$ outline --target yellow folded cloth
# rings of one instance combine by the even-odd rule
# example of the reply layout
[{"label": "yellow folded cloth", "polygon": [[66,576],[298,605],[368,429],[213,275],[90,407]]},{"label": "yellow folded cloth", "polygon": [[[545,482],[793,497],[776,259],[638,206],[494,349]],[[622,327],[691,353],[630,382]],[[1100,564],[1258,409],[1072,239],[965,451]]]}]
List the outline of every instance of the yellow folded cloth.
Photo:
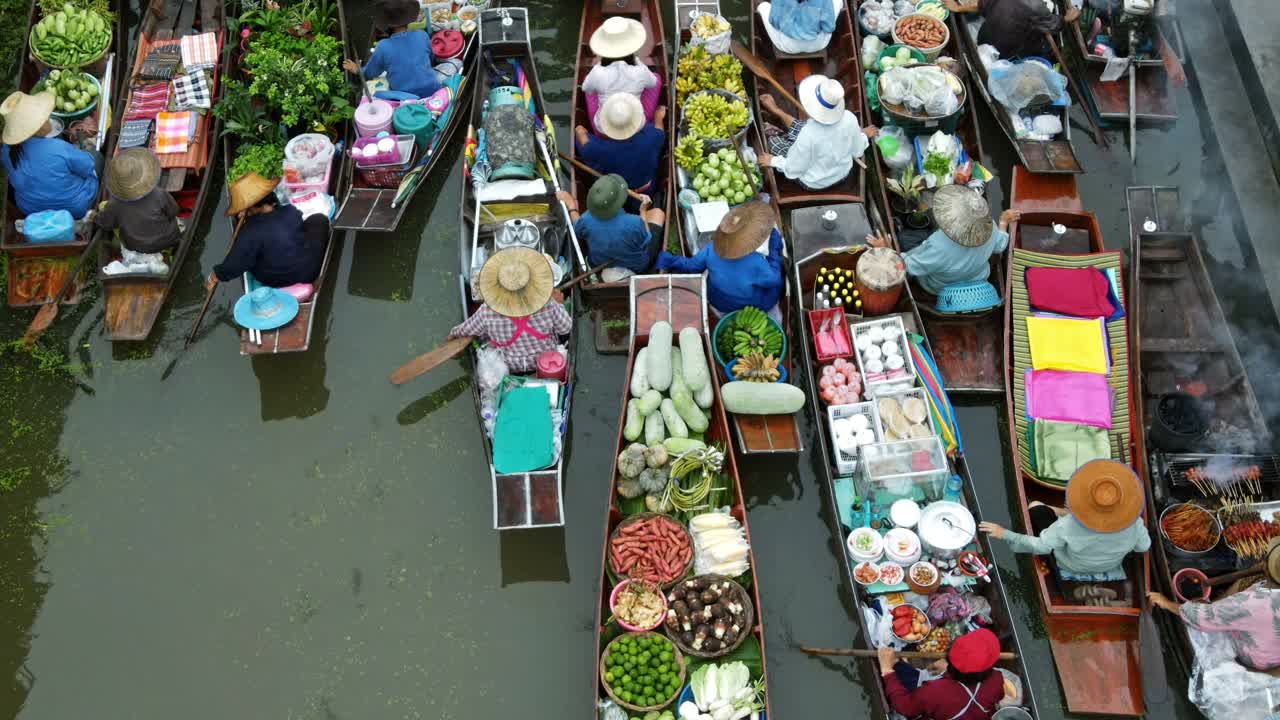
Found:
[{"label": "yellow folded cloth", "polygon": [[1033,370],[1047,369],[1105,374],[1109,372],[1109,357],[1106,342],[1106,328],[1101,318],[1087,320],[1051,317],[1028,316],[1026,320]]}]

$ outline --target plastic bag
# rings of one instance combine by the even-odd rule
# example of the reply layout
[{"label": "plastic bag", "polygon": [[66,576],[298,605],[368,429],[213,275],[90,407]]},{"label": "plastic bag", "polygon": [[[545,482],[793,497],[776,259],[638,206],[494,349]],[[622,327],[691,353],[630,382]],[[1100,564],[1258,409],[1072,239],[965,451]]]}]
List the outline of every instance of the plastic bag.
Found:
[{"label": "plastic bag", "polygon": [[984,68],[990,71],[991,66],[1000,59],[1000,53],[994,46],[987,44],[981,44],[977,50],[978,54]]},{"label": "plastic bag", "polygon": [[[897,171],[906,167],[914,161],[914,154],[911,141],[899,126],[888,125],[880,129],[877,139],[885,164],[892,170]],[[896,143],[896,152],[890,153],[885,151],[886,145],[890,145],[885,140],[891,140]]]},{"label": "plastic bag", "polygon": [[877,36],[889,36],[896,21],[892,3],[888,0],[882,3],[875,0],[869,0],[859,8],[858,13],[861,25],[869,34]]},{"label": "plastic bag", "polygon": [[862,64],[864,68],[871,68],[876,62],[880,52],[886,47],[885,43],[876,35],[872,35],[867,37],[863,40],[861,58]]},{"label": "plastic bag", "polygon": [[1280,679],[1263,673],[1250,671],[1236,661],[1234,647],[1226,633],[1207,633],[1188,627],[1188,635],[1195,652],[1195,660],[1188,686],[1188,697],[1209,720],[1268,720],[1272,717],[1268,689],[1272,698],[1280,699]]},{"label": "plastic bag", "polygon": [[1057,135],[1063,131],[1063,126],[1060,118],[1055,115],[1043,114],[1035,117],[1032,121],[1032,129],[1035,133],[1052,137]]},{"label": "plastic bag", "polygon": [[989,67],[989,86],[992,96],[1005,107],[1014,111],[1019,111],[1029,106],[1051,103],[1063,97],[1066,86],[1066,77],[1037,62],[1020,62],[1016,64],[1005,61],[997,61]]},{"label": "plastic bag", "polygon": [[899,18],[916,13],[915,3],[910,0],[896,0],[893,7],[894,15]]},{"label": "plastic bag", "polygon": [[495,390],[501,382],[509,373],[509,369],[499,349],[490,347],[481,347],[477,352],[477,358],[475,374],[476,379],[482,392]]},{"label": "plastic bag", "polygon": [[954,93],[947,86],[935,91],[924,100],[924,111],[930,117],[944,117],[953,113],[959,106],[959,101]]},{"label": "plastic bag", "polygon": [[879,81],[879,97],[882,103],[897,105],[905,104],[909,89],[909,77],[903,68],[892,68],[882,74]]},{"label": "plastic bag", "polygon": [[[708,37],[704,37],[697,32],[691,32],[689,42],[690,46],[704,46],[707,52],[711,54],[724,54],[729,52],[732,35],[732,29],[730,27],[723,32]],[[723,21],[726,19],[716,14],[717,19]]]},{"label": "plastic bag", "polygon": [[334,144],[326,136],[315,133],[306,133],[294,137],[287,142],[285,149],[285,159],[291,163],[296,171],[306,178],[322,179],[335,152]]},{"label": "plastic bag", "polygon": [[34,243],[70,242],[75,239],[74,227],[75,223],[71,213],[66,210],[47,210],[30,214],[25,219],[20,230],[28,241]]}]

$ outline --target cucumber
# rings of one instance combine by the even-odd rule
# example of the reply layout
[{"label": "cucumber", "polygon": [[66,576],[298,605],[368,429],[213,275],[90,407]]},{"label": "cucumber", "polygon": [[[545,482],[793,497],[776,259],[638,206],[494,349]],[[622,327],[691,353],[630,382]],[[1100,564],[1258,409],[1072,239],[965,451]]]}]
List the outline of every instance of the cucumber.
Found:
[{"label": "cucumber", "polygon": [[656,411],[645,416],[644,425],[645,444],[649,446],[655,445],[663,442],[664,438],[664,425],[662,413]]},{"label": "cucumber", "polygon": [[679,343],[681,352],[683,376],[685,383],[691,391],[696,392],[710,383],[710,376],[703,347],[702,336],[698,330],[691,328],[684,328],[679,335]]},{"label": "cucumber", "polygon": [[705,443],[699,440],[688,438],[677,438],[674,437],[665,439],[662,444],[666,447],[669,452],[675,455],[679,455],[690,451],[706,447]]},{"label": "cucumber", "polygon": [[673,385],[678,378],[683,384],[684,380],[682,366],[682,356],[679,347],[673,347],[671,352],[672,358],[672,379]]},{"label": "cucumber", "polygon": [[674,403],[671,399],[665,399],[661,401],[660,410],[662,416],[669,436],[679,438],[687,438],[689,432],[686,424],[678,413],[675,408]]},{"label": "cucumber", "polygon": [[674,399],[678,397],[692,397],[692,394],[685,384],[683,378],[676,374],[673,378],[671,386],[668,391],[668,397]]},{"label": "cucumber", "polygon": [[650,351],[647,356],[648,377],[651,388],[661,391],[665,391],[670,387],[672,375],[671,359],[672,337],[672,327],[667,321],[656,321],[649,330],[649,345]]},{"label": "cucumber", "polygon": [[663,396],[656,390],[650,389],[644,393],[642,397],[638,399],[638,408],[642,415],[648,416],[658,410]]},{"label": "cucumber", "polygon": [[639,400],[631,399],[627,404],[623,435],[626,440],[634,442],[639,439],[644,429],[644,424],[645,416],[639,411]]},{"label": "cucumber", "polygon": [[684,421],[690,431],[702,433],[709,427],[709,421],[707,417],[695,403],[690,395],[686,393],[672,399],[673,404],[679,415]]},{"label": "cucumber", "polygon": [[709,382],[701,389],[694,393],[694,399],[699,408],[706,410],[711,408],[714,403],[714,384]]},{"label": "cucumber", "polygon": [[650,388],[647,376],[647,371],[646,360],[648,348],[641,348],[638,352],[635,358],[633,371],[631,379],[630,388],[631,395],[636,398],[642,397]]},{"label": "cucumber", "polygon": [[758,415],[781,414],[793,414],[805,405],[805,393],[797,387],[786,383],[763,383],[739,381],[725,383],[720,389],[725,411],[737,414],[753,414]]}]

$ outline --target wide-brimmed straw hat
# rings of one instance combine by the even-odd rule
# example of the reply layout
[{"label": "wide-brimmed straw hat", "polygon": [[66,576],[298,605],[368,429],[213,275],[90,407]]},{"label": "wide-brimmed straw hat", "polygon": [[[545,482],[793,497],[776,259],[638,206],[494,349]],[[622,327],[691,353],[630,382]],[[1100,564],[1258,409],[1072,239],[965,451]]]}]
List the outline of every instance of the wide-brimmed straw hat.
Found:
[{"label": "wide-brimmed straw hat", "polygon": [[946,185],[936,191],[931,205],[940,230],[953,242],[963,247],[978,247],[986,243],[991,237],[991,220],[988,202],[976,191],[963,185]]},{"label": "wide-brimmed straw hat", "polygon": [[517,247],[504,249],[496,253],[487,260],[480,271],[478,286],[483,302],[496,312],[507,317],[525,317],[533,314],[543,307],[551,297],[553,289],[553,276],[550,266],[542,253],[530,248]]},{"label": "wide-brimmed straw hat", "polygon": [[377,12],[377,24],[384,28],[390,28],[406,26],[418,20],[421,14],[421,6],[417,0],[382,0]]},{"label": "wide-brimmed straw hat", "polygon": [[34,136],[50,117],[56,102],[55,95],[47,90],[36,94],[29,94],[19,91],[10,94],[0,106],[0,116],[4,119],[3,143],[9,145],[17,145]]},{"label": "wide-brimmed straw hat", "polygon": [[589,42],[591,51],[602,58],[609,59],[628,57],[642,48],[647,38],[647,33],[643,24],[636,19],[612,16],[593,32]]},{"label": "wide-brimmed straw hat", "polygon": [[845,92],[840,82],[822,75],[810,75],[802,80],[798,88],[798,98],[806,113],[817,122],[828,125],[838,123],[845,111]]},{"label": "wide-brimmed straw hat", "polygon": [[296,317],[299,309],[299,300],[289,293],[277,288],[262,286],[238,299],[233,310],[233,315],[236,322],[243,327],[254,330],[272,330],[286,325]]},{"label": "wide-brimmed straw hat", "polygon": [[727,260],[741,258],[753,252],[767,240],[773,228],[774,220],[770,206],[762,201],[751,201],[733,209],[721,220],[713,239],[713,250],[717,256]]},{"label": "wide-brimmed straw hat", "polygon": [[624,205],[628,197],[626,180],[620,175],[611,173],[596,180],[588,191],[586,204],[589,212],[595,217],[602,220],[606,220],[615,216]]},{"label": "wide-brimmed straw hat", "polygon": [[231,183],[229,190],[230,201],[225,214],[229,216],[236,216],[255,206],[272,192],[280,182],[279,178],[271,179],[265,178],[251,171]]},{"label": "wide-brimmed straw hat", "polygon": [[617,140],[625,140],[633,136],[645,125],[644,110],[639,98],[623,91],[609,96],[598,111],[596,122],[598,129],[607,137]]},{"label": "wide-brimmed straw hat", "polygon": [[1074,517],[1088,529],[1104,533],[1115,532],[1130,526],[1140,515],[1144,505],[1143,490],[1139,479],[1132,469],[1125,464],[1112,460],[1093,460],[1079,467],[1069,480],[1066,491],[1067,508]]},{"label": "wide-brimmed straw hat", "polygon": [[156,186],[161,174],[160,162],[153,152],[143,147],[135,147],[123,151],[112,159],[106,180],[108,192],[116,199],[127,202],[137,200],[145,196]]}]

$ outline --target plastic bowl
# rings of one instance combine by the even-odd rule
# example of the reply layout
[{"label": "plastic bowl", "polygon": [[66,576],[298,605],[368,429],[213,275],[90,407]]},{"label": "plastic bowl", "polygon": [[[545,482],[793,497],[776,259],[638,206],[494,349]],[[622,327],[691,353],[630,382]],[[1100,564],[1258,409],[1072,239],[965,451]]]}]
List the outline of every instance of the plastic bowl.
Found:
[{"label": "plastic bowl", "polygon": [[[718,342],[721,332],[729,328],[738,311],[734,311],[725,315],[717,322],[712,335],[712,349],[715,360],[722,366],[728,365],[735,358],[724,358],[719,351]],[[782,343],[779,358],[785,358],[788,352],[787,337],[781,325],[771,317],[767,317],[769,324],[776,330],[782,334]]]},{"label": "plastic bowl", "polygon": [[[860,527],[854,529],[846,539],[846,549],[852,559],[859,562],[863,561],[874,562],[878,561],[883,555],[884,540],[878,532],[868,527]],[[855,546],[855,540],[861,535],[869,535],[872,539],[872,549],[866,552],[857,550]]]},{"label": "plastic bowl", "polygon": [[875,72],[880,72],[880,60],[885,57],[895,57],[899,49],[904,48],[910,51],[910,54],[913,60],[918,63],[925,63],[926,59],[924,53],[919,49],[909,45],[903,44],[891,44],[881,50],[872,69]]},{"label": "plastic bowl", "polygon": [[[91,102],[84,108],[74,112],[68,113],[55,110],[50,114],[54,117],[58,118],[68,125],[85,117],[92,113],[97,107],[101,97],[102,87],[100,81],[94,75],[87,73],[83,73],[83,76],[88,78],[98,91]],[[43,79],[39,85],[43,91],[45,82]],[[75,69],[71,69],[64,72],[75,72]]]},{"label": "plastic bowl", "polygon": [[[661,588],[653,584],[631,579],[627,579],[615,585],[610,594],[609,603],[610,610],[618,624],[627,630],[641,632],[655,630],[663,625],[665,618],[667,607],[666,595]],[[616,607],[617,599],[621,591],[632,583],[637,583],[650,586],[660,597],[663,611],[656,623],[648,627],[635,626],[624,621],[616,613]]]},{"label": "plastic bowl", "polygon": [[[870,586],[880,581],[880,571],[878,567],[875,563],[867,561],[863,561],[856,564],[853,570],[853,577],[858,584],[865,586]],[[865,570],[868,569],[874,572],[874,578],[870,580],[864,580],[857,575],[858,570]]]},{"label": "plastic bowl", "polygon": [[[939,23],[944,31],[943,39],[941,43],[933,47],[925,48],[918,48],[924,55],[927,61],[932,62],[941,52],[946,46],[950,39],[950,30],[947,23],[927,15],[919,13],[915,13],[902,17],[895,23],[892,34],[892,39],[896,43],[905,45],[898,34],[897,29],[903,20],[910,18],[926,18],[930,21]],[[916,46],[907,45],[911,48]]]},{"label": "plastic bowl", "polygon": [[942,0],[919,0],[914,4],[918,12],[922,6],[929,5],[936,5],[942,7],[943,11],[943,17],[940,19],[945,23],[949,17],[950,13],[945,7],[942,2]]},{"label": "plastic bowl", "polygon": [[905,571],[903,567],[897,563],[890,561],[879,563],[878,569],[880,570],[881,580],[885,585],[892,586],[902,583],[905,577]]},{"label": "plastic bowl", "polygon": [[[1185,602],[1201,602],[1209,600],[1212,590],[1207,575],[1198,569],[1188,567],[1178,571],[1173,575],[1171,584],[1175,597],[1179,600]],[[1198,580],[1203,593],[1197,597],[1186,597],[1180,590],[1181,581],[1189,579]]]}]

